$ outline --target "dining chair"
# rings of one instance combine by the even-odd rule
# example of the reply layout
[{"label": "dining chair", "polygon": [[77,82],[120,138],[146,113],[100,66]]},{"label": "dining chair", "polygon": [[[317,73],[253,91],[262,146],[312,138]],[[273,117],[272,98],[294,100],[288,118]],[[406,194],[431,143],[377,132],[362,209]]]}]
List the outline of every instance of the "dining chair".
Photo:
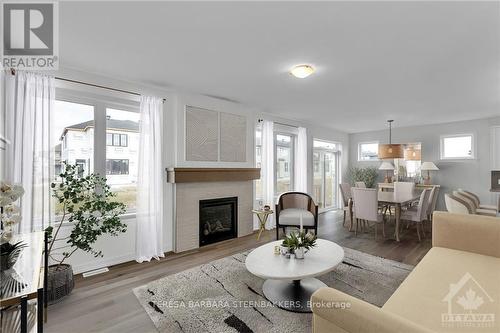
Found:
[{"label": "dining chair", "polygon": [[300,192],[286,192],[281,194],[275,207],[276,225],[276,239],[279,239],[279,228],[282,227],[285,234],[286,234],[286,227],[300,227],[300,220],[302,216],[303,227],[305,230],[312,229],[315,231],[315,235],[317,235],[318,229],[318,208],[311,196],[306,193]]},{"label": "dining chair", "polygon": [[366,188],[366,185],[364,181],[357,181],[359,182],[355,182],[355,187],[358,188]]},{"label": "dining chair", "polygon": [[394,191],[396,194],[399,193],[407,193],[410,195],[412,194],[415,188],[415,183],[413,182],[394,182]]},{"label": "dining chair", "polygon": [[430,224],[429,228],[432,229],[432,217],[436,207],[438,195],[439,193],[439,187],[435,186],[433,186],[430,192],[429,199],[429,201],[427,209],[426,220],[429,221],[429,225]]},{"label": "dining chair", "polygon": [[422,223],[426,220],[427,216],[428,209],[427,208],[429,204],[430,189],[424,189],[421,194],[417,206],[403,211],[400,216],[401,220],[405,220],[407,221],[416,223],[417,233],[419,241],[421,241],[420,230],[421,228],[424,238],[425,236],[425,231],[423,230]]},{"label": "dining chair", "polygon": [[358,188],[352,188],[352,195],[354,203],[354,214],[356,221],[355,235],[357,235],[357,232],[360,222],[375,222],[375,239],[377,239],[378,224],[382,222],[382,229],[384,239],[385,237],[385,219],[383,215],[379,213],[378,196],[378,189]]},{"label": "dining chair", "polygon": [[343,205],[343,226],[345,226],[347,212],[349,212],[349,201],[351,198],[351,185],[348,183],[343,183],[339,184],[340,191]]},{"label": "dining chair", "polygon": [[432,216],[436,208],[438,198],[440,189],[438,186],[434,186],[432,190],[431,189],[430,199],[429,216],[429,220],[432,221]]}]

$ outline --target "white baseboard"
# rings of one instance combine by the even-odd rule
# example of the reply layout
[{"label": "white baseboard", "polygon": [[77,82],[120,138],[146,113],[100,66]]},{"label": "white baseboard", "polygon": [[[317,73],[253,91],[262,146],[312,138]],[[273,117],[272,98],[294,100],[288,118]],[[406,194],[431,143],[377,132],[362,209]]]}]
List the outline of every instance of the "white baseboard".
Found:
[{"label": "white baseboard", "polygon": [[135,253],[124,254],[119,256],[111,257],[96,258],[90,262],[74,265],[72,265],[74,274],[78,274],[84,272],[98,269],[118,264],[130,261],[135,260]]}]

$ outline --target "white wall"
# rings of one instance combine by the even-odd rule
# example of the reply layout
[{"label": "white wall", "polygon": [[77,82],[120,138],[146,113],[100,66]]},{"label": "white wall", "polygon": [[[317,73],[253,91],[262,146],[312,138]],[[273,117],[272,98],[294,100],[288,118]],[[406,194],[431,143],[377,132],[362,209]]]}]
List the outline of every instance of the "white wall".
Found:
[{"label": "white wall", "polygon": [[[444,209],[444,194],[459,188],[467,189],[478,194],[484,203],[495,203],[496,196],[489,192],[490,186],[490,179],[492,151],[500,149],[500,145],[493,149],[491,141],[491,127],[500,125],[500,117],[422,126],[394,128],[392,134],[392,142],[397,143],[422,142],[422,161],[432,161],[438,166],[440,170],[431,174],[433,183],[441,185],[440,197],[438,203],[438,209]],[[449,161],[440,159],[440,135],[474,133],[476,144],[476,158],[472,160],[459,160]],[[382,143],[387,143],[389,131],[385,130],[352,134],[348,137],[351,143],[349,165],[358,167],[379,166],[381,162],[359,162],[357,151],[359,142],[372,141],[378,141]]]}]

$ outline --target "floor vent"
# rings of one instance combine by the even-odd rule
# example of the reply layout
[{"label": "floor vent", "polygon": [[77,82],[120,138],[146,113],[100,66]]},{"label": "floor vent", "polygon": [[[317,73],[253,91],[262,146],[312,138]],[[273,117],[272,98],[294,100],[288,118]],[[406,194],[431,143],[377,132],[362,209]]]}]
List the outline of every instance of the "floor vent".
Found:
[{"label": "floor vent", "polygon": [[98,269],[89,271],[82,273],[83,278],[85,278],[99,274],[105,273],[109,271],[110,270],[106,267]]}]

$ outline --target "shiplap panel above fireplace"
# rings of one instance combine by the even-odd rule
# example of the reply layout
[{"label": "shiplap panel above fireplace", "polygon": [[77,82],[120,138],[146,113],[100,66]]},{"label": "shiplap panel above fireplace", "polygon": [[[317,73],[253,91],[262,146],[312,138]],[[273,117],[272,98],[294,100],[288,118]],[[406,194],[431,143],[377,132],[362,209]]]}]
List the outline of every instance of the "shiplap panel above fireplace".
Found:
[{"label": "shiplap panel above fireplace", "polygon": [[186,106],[186,160],[189,161],[218,161],[219,128],[218,123],[218,112],[191,106]]},{"label": "shiplap panel above fireplace", "polygon": [[247,120],[245,116],[229,113],[215,111],[197,107],[186,105],[185,112],[185,127],[186,131],[185,140],[185,155],[186,161],[225,162],[247,162]]}]

